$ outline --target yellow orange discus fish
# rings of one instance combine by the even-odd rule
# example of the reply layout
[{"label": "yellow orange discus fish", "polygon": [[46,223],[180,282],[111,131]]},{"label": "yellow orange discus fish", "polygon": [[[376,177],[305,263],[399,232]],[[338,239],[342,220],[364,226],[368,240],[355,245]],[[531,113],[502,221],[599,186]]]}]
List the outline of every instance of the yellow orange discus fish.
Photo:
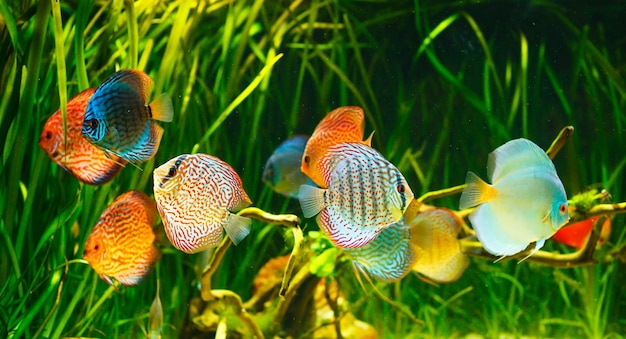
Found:
[{"label": "yellow orange discus fish", "polygon": [[462,274],[469,265],[469,259],[461,250],[457,236],[461,228],[462,222],[452,211],[442,208],[435,209],[423,211],[410,221],[406,220],[410,230],[411,238],[411,243],[416,247],[415,249],[418,254],[418,258],[411,269],[437,282],[446,283],[456,281]]},{"label": "yellow orange discus fish", "polygon": [[161,255],[159,248],[155,245],[156,237],[153,227],[156,220],[156,207],[154,201],[141,191],[132,190],[119,196],[107,207],[98,220],[86,242],[83,257],[100,276],[104,280],[110,285],[114,286],[113,278],[124,286],[133,286],[142,282],[149,274]]},{"label": "yellow orange discus fish", "polygon": [[345,106],[337,108],[330,112],[320,121],[307,143],[302,156],[301,167],[301,171],[314,181],[317,185],[324,188],[328,187],[328,183],[324,181],[323,172],[325,171],[322,159],[325,155],[329,147],[337,144],[350,142],[361,143],[370,146],[373,133],[367,140],[363,141],[364,131],[364,112],[360,107],[354,106]]},{"label": "yellow orange discus fish", "polygon": [[147,104],[148,96],[152,88],[153,82],[145,73],[138,70],[127,69],[116,72],[107,78],[96,90],[88,104],[82,125],[82,132],[86,139],[94,145],[110,154],[114,154],[133,163],[137,163],[149,160],[156,154],[163,134],[163,128],[157,124],[155,120],[168,122],[172,121],[173,109],[171,98],[166,93],[162,93],[151,104]]},{"label": "yellow orange discus fish", "polygon": [[158,209],[164,224],[165,231],[172,244],[178,249],[187,253],[194,253],[217,246],[223,237],[224,231],[236,245],[248,234],[251,223],[251,219],[231,213],[252,204],[243,188],[241,180],[233,168],[223,161],[216,157],[204,154],[183,154],[172,159],[155,169],[153,174],[154,184],[154,193]]},{"label": "yellow orange discus fish", "polygon": [[316,221],[335,245],[341,248],[357,248],[369,243],[386,227],[400,220],[414,195],[406,180],[397,168],[371,147],[360,143],[342,143],[328,148],[329,164],[322,176],[329,184],[327,190],[307,185],[301,185],[299,193],[299,201],[305,217],[309,218],[319,213]]},{"label": "yellow orange discus fish", "polygon": [[81,128],[87,104],[94,93],[96,88],[89,88],[79,93],[68,101],[66,118],[67,138],[64,137],[62,115],[60,109],[53,114],[45,124],[39,139],[39,146],[47,153],[51,160],[82,182],[93,185],[100,185],[110,181],[123,168],[126,161],[114,155],[107,156],[105,152],[95,147],[82,136]]}]

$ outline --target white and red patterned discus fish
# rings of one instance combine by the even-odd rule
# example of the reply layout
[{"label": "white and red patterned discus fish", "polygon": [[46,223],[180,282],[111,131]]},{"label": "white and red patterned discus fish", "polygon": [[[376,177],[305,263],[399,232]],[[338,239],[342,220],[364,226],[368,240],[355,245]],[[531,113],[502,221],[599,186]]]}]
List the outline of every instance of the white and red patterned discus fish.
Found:
[{"label": "white and red patterned discus fish", "polygon": [[232,213],[251,204],[251,200],[243,189],[241,180],[233,168],[223,161],[216,157],[204,154],[184,154],[170,160],[154,170],[153,174],[155,199],[157,203],[157,207],[163,221],[165,231],[172,244],[178,249],[187,253],[194,253],[217,246],[223,237],[224,231],[236,245],[249,233],[251,219],[239,216]]},{"label": "white and red patterned discus fish", "polygon": [[309,218],[319,213],[316,221],[335,245],[341,248],[358,248],[370,242],[386,227],[400,220],[404,212],[414,196],[407,182],[398,169],[373,148],[360,143],[342,143],[328,148],[327,158],[329,163],[323,175],[329,184],[327,190],[307,185],[302,185],[298,194],[304,217]]}]

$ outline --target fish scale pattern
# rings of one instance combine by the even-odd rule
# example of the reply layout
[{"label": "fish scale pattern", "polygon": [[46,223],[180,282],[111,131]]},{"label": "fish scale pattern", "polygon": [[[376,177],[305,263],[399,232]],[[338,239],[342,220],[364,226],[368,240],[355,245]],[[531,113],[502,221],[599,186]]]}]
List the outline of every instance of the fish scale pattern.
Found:
[{"label": "fish scale pattern", "polygon": [[100,276],[106,280],[110,277],[114,278],[121,284],[125,286],[137,285],[146,278],[160,257],[160,251],[154,244],[156,238],[153,229],[153,225],[156,219],[156,207],[154,202],[144,193],[137,191],[130,191],[121,195],[112,202],[102,214],[92,231],[86,243],[83,256]]},{"label": "fish scale pattern", "polygon": [[416,256],[414,249],[410,242],[410,229],[401,221],[389,226],[381,231],[377,237],[369,243],[359,248],[349,248],[345,249],[346,253],[351,257],[356,268],[363,273],[377,280],[384,282],[391,282],[400,280],[410,271],[415,260]]},{"label": "fish scale pattern", "polygon": [[230,212],[250,204],[250,199],[243,189],[241,181],[236,172],[226,163],[216,157],[204,154],[195,154],[191,155],[182,155],[167,162],[154,171],[154,191],[158,209],[163,221],[166,234],[174,246],[185,253],[194,253],[209,248],[217,246],[222,238],[224,233],[223,227],[228,223],[231,216]]},{"label": "fish scale pattern", "polygon": [[109,182],[126,164],[125,160],[111,154],[107,156],[104,151],[94,146],[83,137],[81,130],[87,104],[95,92],[95,88],[90,88],[79,93],[68,101],[66,118],[67,126],[67,138],[64,138],[61,109],[54,113],[45,124],[39,140],[39,145],[47,153],[51,160],[82,182],[93,185],[99,185]]},{"label": "fish scale pattern", "polygon": [[[407,182],[398,170],[379,153],[371,147],[358,143],[343,143],[329,148],[327,156],[331,159],[326,175],[330,184],[324,196],[326,207],[320,215],[320,224],[325,225],[324,229],[331,239],[335,240],[338,246],[344,248],[353,248],[362,246],[374,239],[382,229],[397,221],[392,210],[404,211],[413,196]],[[397,192],[400,186],[404,187],[405,193]]]}]

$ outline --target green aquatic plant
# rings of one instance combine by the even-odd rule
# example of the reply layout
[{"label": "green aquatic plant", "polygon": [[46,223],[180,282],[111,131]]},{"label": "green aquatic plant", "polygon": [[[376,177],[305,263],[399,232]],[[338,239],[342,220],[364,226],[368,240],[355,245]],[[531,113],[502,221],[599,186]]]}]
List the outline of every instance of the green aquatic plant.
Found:
[{"label": "green aquatic plant", "polygon": [[[162,338],[201,332],[223,337],[230,333],[313,335],[324,326],[312,320],[313,294],[321,280],[338,282],[344,304],[328,292],[329,307],[336,320],[351,314],[373,326],[382,337],[461,337],[474,332],[493,338],[505,332],[515,336],[618,337],[625,332],[623,271],[626,243],[624,223],[624,165],[626,91],[619,5],[562,4],[555,1],[396,1],[392,2],[323,0],[275,2],[257,0],[175,1],[0,1],[0,143],[1,147],[0,218],[0,338],[125,337],[143,336],[158,286],[163,311]],[[359,286],[350,264],[329,253],[312,272],[309,260],[317,254],[311,232],[318,230],[314,220],[294,221],[301,212],[297,202],[275,194],[261,183],[262,165],[279,143],[295,133],[310,133],[322,116],[333,108],[350,104],[365,108],[367,133],[376,130],[372,144],[403,172],[421,202],[457,209],[458,191],[467,170],[481,170],[491,149],[515,137],[527,137],[546,149],[561,126],[575,126],[575,132],[553,160],[571,198],[590,187],[608,191],[615,202],[589,200],[580,216],[613,215],[613,234],[601,251],[590,246],[577,253],[553,242],[521,265],[512,260],[493,264],[469,232],[460,243],[476,257],[458,282],[442,285],[426,284],[413,273],[397,283]],[[188,256],[167,247],[154,273],[141,286],[114,291],[81,258],[84,244],[99,215],[116,196],[132,188],[151,194],[153,168],[176,155],[195,151],[217,155],[235,167],[258,210],[246,211],[256,216],[250,235],[237,246],[223,245],[208,258],[201,255]],[[165,91],[174,98],[175,125],[167,127],[156,158],[140,166],[125,168],[112,182],[99,187],[81,184],[51,162],[36,143],[45,120],[78,91],[100,84],[116,67],[144,69],[155,81],[155,96]],[[252,279],[266,262],[281,255],[290,255],[286,270],[261,294],[252,292]],[[216,318],[202,318],[204,311],[224,307]],[[571,268],[552,267],[574,260],[583,266]],[[333,322],[334,334],[342,332],[338,321]],[[290,320],[307,324],[297,329]]]}]

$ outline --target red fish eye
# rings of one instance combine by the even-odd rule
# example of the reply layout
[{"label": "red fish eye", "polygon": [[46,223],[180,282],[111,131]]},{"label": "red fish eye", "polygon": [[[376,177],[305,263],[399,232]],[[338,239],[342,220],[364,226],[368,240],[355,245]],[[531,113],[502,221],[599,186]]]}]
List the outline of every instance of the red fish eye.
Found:
[{"label": "red fish eye", "polygon": [[567,210],[567,206],[565,204],[561,204],[559,207],[560,214],[561,213],[565,213]]},{"label": "red fish eye", "polygon": [[88,126],[93,129],[97,128],[98,124],[98,121],[95,119],[91,119],[87,121]]},{"label": "red fish eye", "polygon": [[95,245],[94,248],[94,250],[98,250],[99,249],[99,245]]},{"label": "red fish eye", "polygon": [[309,157],[308,155],[304,157],[304,162],[307,164],[309,164],[310,160],[310,155]]},{"label": "red fish eye", "polygon": [[404,185],[403,184],[399,184],[397,187],[397,189],[398,193],[402,193],[401,194],[405,193],[406,189]]},{"label": "red fish eye", "polygon": [[176,167],[171,167],[168,172],[168,177],[172,177],[176,175],[177,172]]},{"label": "red fish eye", "polygon": [[47,139],[51,139],[52,137],[52,132],[48,131],[47,131],[45,136]]}]

